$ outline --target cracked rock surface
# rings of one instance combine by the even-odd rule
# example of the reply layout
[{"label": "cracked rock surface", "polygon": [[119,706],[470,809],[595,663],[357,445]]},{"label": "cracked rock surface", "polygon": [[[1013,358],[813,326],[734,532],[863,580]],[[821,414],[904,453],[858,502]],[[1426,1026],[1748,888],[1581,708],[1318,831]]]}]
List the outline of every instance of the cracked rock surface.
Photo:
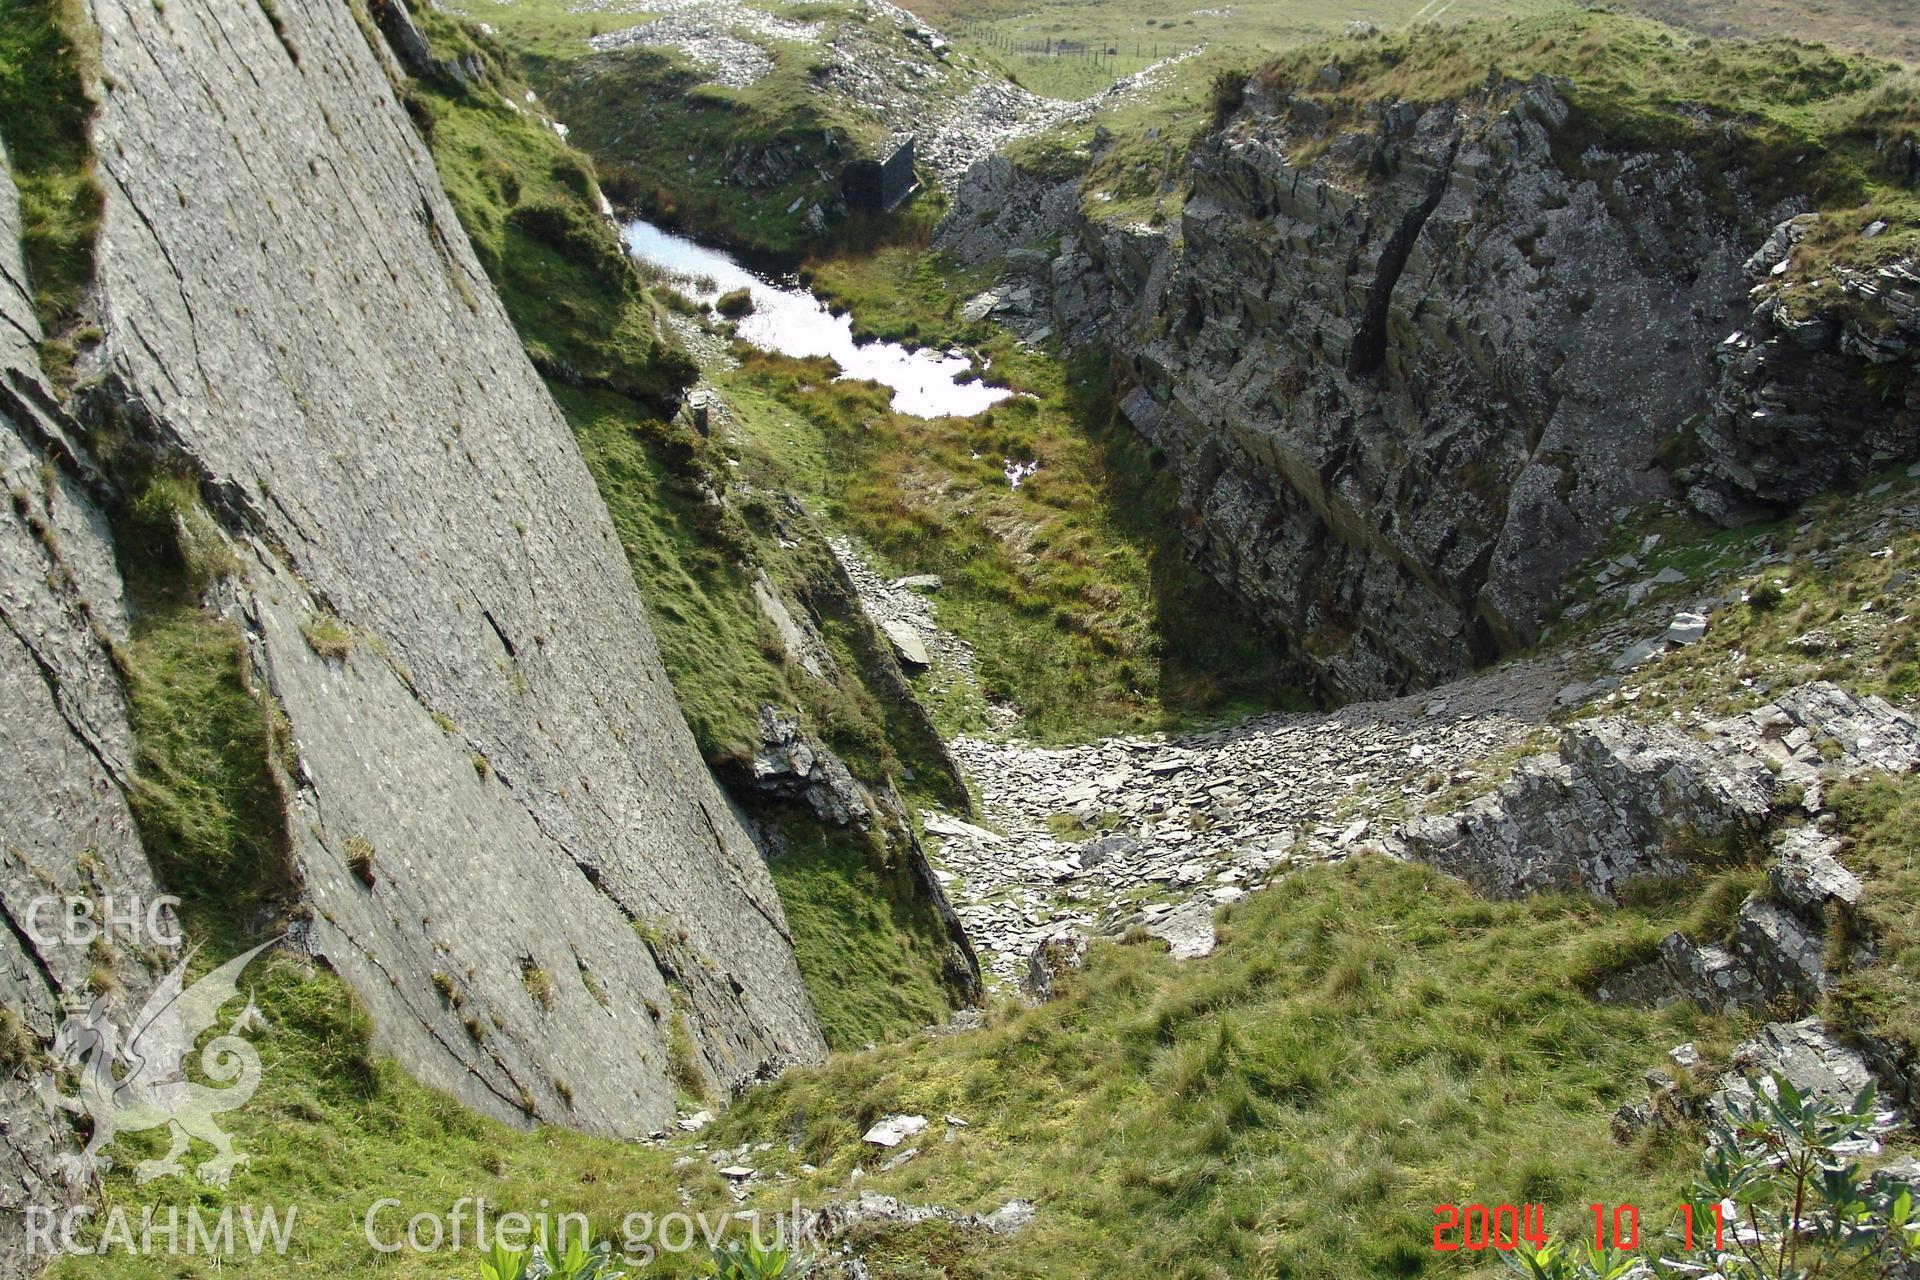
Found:
[{"label": "cracked rock surface", "polygon": [[[1571,149],[1564,86],[1536,78],[1430,106],[1383,100],[1337,120],[1315,96],[1248,84],[1244,109],[1193,147],[1179,185],[1161,191],[1163,226],[1100,210],[1078,187],[987,158],[962,180],[934,243],[967,263],[1005,262],[1003,277],[965,312],[999,319],[1027,342],[1106,343],[1122,371],[1121,412],[1171,462],[1198,562],[1294,642],[1298,658],[1339,698],[1376,698],[1445,681],[1534,642],[1561,581],[1633,507],[1682,497],[1705,516],[1733,525],[1915,454],[1920,397],[1869,406],[1862,362],[1887,366],[1920,348],[1920,267],[1901,261],[1838,283],[1883,325],[1795,319],[1765,282],[1792,251],[1794,222],[1754,255],[1758,229],[1798,208],[1765,209],[1739,193],[1741,229],[1715,208],[1695,159],[1684,150]],[[1669,467],[1661,456],[1681,432],[1697,430],[1702,461]],[[1699,636],[1697,620],[1669,629],[1676,644]]]},{"label": "cracked rock surface", "polygon": [[[570,435],[480,269],[396,94],[386,51],[371,48],[343,0],[280,0],[275,25],[258,6],[149,5],[142,0],[98,0],[94,7],[108,83],[95,131],[106,204],[98,274],[106,349],[103,393],[129,427],[190,465],[238,544],[246,570],[225,605],[245,630],[258,679],[288,713],[296,754],[289,827],[299,879],[314,910],[308,945],[346,978],[373,1013],[378,1043],[418,1076],[502,1118],[558,1120],[599,1134],[643,1134],[673,1117],[664,1014],[678,985],[700,1067],[724,1088],[773,1064],[819,1058],[824,1049],[764,862],[701,762],[668,684],[618,540]],[[346,657],[323,657],[301,639],[303,622],[334,615],[354,638]],[[371,885],[348,870],[349,850],[371,851]],[[672,921],[656,945],[631,924]],[[545,1000],[522,977],[535,969],[549,981]]]},{"label": "cracked rock surface", "polygon": [[[127,637],[124,593],[107,525],[89,489],[90,470],[72,444],[77,427],[60,412],[41,372],[36,349],[40,331],[25,283],[17,195],[4,149],[0,149],[0,474],[9,498],[0,519],[0,917],[0,1006],[20,1019],[21,1029],[42,1045],[52,1039],[73,1000],[86,1001],[95,966],[107,965],[129,1014],[151,989],[161,963],[174,959],[164,947],[116,945],[103,953],[60,936],[57,912],[69,898],[86,898],[141,910],[159,894],[125,797],[132,778],[134,746],[123,689],[107,646]],[[25,1275],[45,1260],[28,1258],[21,1207],[32,1204],[60,1209],[86,1194],[59,1175],[54,1160],[77,1149],[75,1130],[32,1089],[40,1064],[29,1060],[0,1070],[0,1276]]]}]

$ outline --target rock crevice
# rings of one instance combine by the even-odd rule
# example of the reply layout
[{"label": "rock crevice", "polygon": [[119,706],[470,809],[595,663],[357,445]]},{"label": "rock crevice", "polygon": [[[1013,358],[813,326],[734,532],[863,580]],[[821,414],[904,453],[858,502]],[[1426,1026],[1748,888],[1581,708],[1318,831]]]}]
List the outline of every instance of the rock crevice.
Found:
[{"label": "rock crevice", "polygon": [[968,305],[1032,340],[1105,345],[1113,354],[1123,415],[1170,460],[1196,561],[1273,626],[1332,697],[1377,698],[1436,685],[1536,640],[1565,577],[1633,507],[1682,495],[1706,516],[1729,522],[1785,506],[1920,450],[1920,379],[1907,379],[1904,401],[1866,402],[1920,347],[1920,277],[1911,263],[1845,275],[1848,293],[1888,319],[1887,332],[1787,308],[1765,282],[1796,241],[1784,230],[1756,260],[1763,228],[1805,206],[1764,207],[1737,175],[1703,174],[1690,150],[1591,140],[1557,81],[1499,82],[1446,104],[1380,101],[1336,122],[1312,95],[1252,84],[1238,113],[1191,148],[1178,224],[1155,226],[1109,218],[1070,181],[1023,172],[1001,159],[974,166],[935,239],[966,262],[1004,261],[1002,281]]}]

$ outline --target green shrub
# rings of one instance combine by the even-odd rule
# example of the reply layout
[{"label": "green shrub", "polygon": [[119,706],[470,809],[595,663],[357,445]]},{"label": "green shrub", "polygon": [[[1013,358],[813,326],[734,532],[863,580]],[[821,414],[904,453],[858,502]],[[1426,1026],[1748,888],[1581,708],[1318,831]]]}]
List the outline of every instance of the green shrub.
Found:
[{"label": "green shrub", "polygon": [[9,1007],[0,1007],[0,1068],[11,1070],[25,1067],[32,1063],[38,1052],[38,1042],[17,1011]]},{"label": "green shrub", "polygon": [[730,1243],[726,1248],[713,1250],[702,1274],[717,1280],[800,1280],[811,1272],[813,1264],[779,1248],[762,1249],[755,1240]]},{"label": "green shrub", "polygon": [[1221,128],[1244,104],[1245,89],[1248,77],[1244,69],[1236,68],[1226,68],[1216,72],[1209,86],[1209,103],[1214,130]]},{"label": "green shrub", "polygon": [[74,350],[69,338],[93,273],[94,248],[103,208],[103,193],[96,179],[88,131],[95,104],[86,86],[97,72],[97,40],[81,0],[18,0],[0,7],[0,132],[4,137],[19,198],[21,244],[37,314],[46,337],[41,356],[47,373],[58,388],[68,382]]},{"label": "green shrub", "polygon": [[301,623],[301,633],[309,648],[320,657],[331,660],[343,660],[351,654],[353,647],[352,633],[337,619],[327,615],[322,615]]},{"label": "green shrub", "polygon": [[715,309],[722,315],[731,318],[738,318],[751,313],[755,306],[749,289],[741,288],[721,295],[715,303]]},{"label": "green shrub", "polygon": [[608,1241],[590,1244],[579,1234],[569,1239],[564,1249],[554,1247],[543,1232],[541,1240],[529,1250],[511,1250],[498,1243],[480,1265],[480,1280],[620,1280],[626,1273],[613,1269],[613,1249]]},{"label": "green shrub", "polygon": [[364,885],[371,888],[375,882],[374,863],[376,849],[365,837],[354,836],[345,841],[344,852],[349,871]]},{"label": "green shrub", "polygon": [[[1710,1144],[1690,1193],[1692,1234],[1683,1226],[1630,1252],[1564,1241],[1535,1248],[1524,1245],[1504,1262],[1526,1280],[1651,1280],[1716,1274],[1726,1280],[1805,1280],[1818,1275],[1881,1276],[1904,1274],[1920,1255],[1920,1223],[1913,1220],[1914,1188],[1904,1178],[1870,1175],[1857,1158],[1875,1128],[1877,1105],[1872,1084],[1844,1107],[1801,1093],[1782,1075],[1750,1082],[1751,1100],[1729,1099],[1725,1116],[1713,1124]],[[1724,1213],[1724,1235],[1715,1229]]]},{"label": "green shrub", "polygon": [[577,200],[557,198],[517,206],[508,213],[507,222],[510,227],[580,263],[592,264],[612,253],[617,254],[607,228],[587,207]]}]

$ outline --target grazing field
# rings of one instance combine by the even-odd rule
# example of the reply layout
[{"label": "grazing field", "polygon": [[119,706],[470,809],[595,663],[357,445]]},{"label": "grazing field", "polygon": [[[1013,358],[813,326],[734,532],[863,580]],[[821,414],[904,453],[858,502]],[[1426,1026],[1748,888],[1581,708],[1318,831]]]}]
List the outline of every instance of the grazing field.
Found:
[{"label": "grazing field", "polygon": [[[1554,0],[1217,0],[1040,0],[904,0],[905,6],[948,33],[962,48],[991,60],[1029,89],[1054,96],[1083,97],[1160,59],[1204,43],[1209,54],[1230,57],[1268,53],[1338,35],[1352,22],[1370,22],[1391,33],[1419,22],[1451,22],[1587,7]],[[1633,0],[1622,6],[1686,30],[1719,37],[1801,39],[1909,62],[1920,61],[1920,8],[1906,0]]]},{"label": "grazing field", "polygon": [[1351,22],[1369,22],[1387,30],[1402,29],[1415,20],[1454,20],[1542,12],[1567,7],[1559,0],[1320,0],[1234,2],[1219,0],[1046,0],[1036,5],[1013,0],[905,0],[905,6],[944,31],[961,47],[993,62],[1027,89],[1050,96],[1078,99],[1164,58],[1204,45],[1208,53],[1257,62],[1259,54],[1320,40],[1342,33]]},{"label": "grazing field", "polygon": [[1663,22],[1715,37],[1784,38],[1818,41],[1846,50],[1856,50],[1913,64],[1920,61],[1920,7],[1907,0],[1636,0],[1632,7]]}]

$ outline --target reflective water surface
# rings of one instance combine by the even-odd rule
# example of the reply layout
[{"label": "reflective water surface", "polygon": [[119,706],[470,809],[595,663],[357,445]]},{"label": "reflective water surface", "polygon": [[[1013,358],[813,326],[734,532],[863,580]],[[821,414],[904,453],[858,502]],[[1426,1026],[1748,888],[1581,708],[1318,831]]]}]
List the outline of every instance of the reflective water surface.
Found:
[{"label": "reflective water surface", "polygon": [[625,225],[624,239],[634,256],[666,273],[684,295],[709,304],[722,294],[746,287],[754,300],[754,312],[737,320],[739,338],[753,346],[792,357],[829,357],[841,368],[841,378],[873,381],[891,388],[894,410],[918,417],[973,416],[1012,394],[1008,389],[955,381],[970,368],[969,361],[927,349],[911,350],[892,342],[854,343],[850,316],[833,316],[822,302],[796,283],[776,283],[746,268],[726,254],[637,219]]}]

